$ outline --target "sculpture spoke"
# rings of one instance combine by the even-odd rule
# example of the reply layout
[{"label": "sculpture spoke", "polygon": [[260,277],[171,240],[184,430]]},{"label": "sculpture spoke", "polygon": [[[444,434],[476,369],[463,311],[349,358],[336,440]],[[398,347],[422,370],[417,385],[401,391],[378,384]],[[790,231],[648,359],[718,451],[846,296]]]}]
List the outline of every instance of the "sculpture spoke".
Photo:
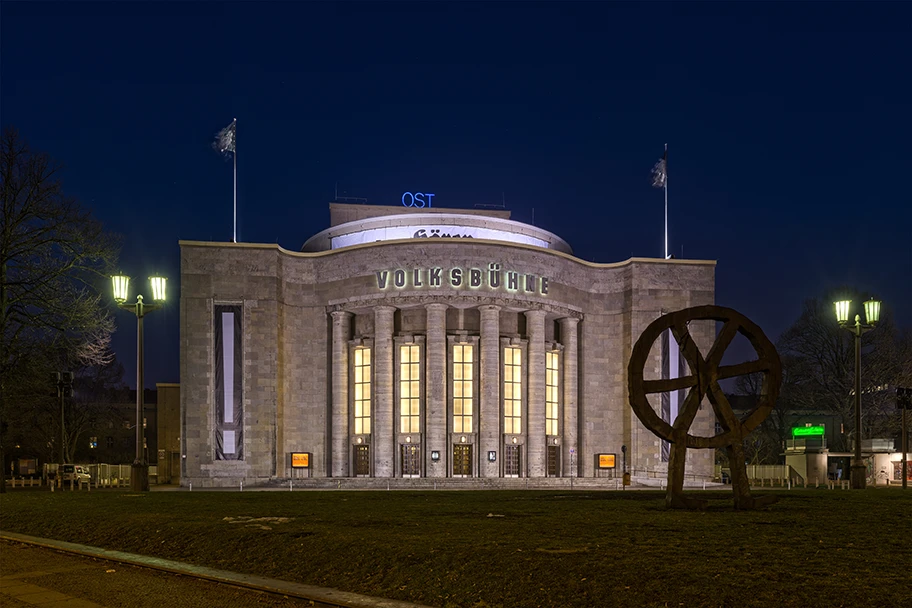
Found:
[{"label": "sculpture spoke", "polygon": [[718,367],[717,378],[723,379],[745,375],[760,372],[765,372],[770,370],[770,362],[763,360],[754,360],[732,365],[722,366]]},{"label": "sculpture spoke", "polygon": [[654,380],[644,381],[643,384],[645,393],[650,394],[668,392],[693,387],[697,385],[697,378],[694,376],[686,376],[673,379]]}]

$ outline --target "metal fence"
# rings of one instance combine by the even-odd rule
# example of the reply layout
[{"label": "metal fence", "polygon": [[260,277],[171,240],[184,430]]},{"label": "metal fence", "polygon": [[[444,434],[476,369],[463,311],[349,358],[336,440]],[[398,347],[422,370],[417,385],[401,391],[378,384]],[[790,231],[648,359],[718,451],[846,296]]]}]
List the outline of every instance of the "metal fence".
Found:
[{"label": "metal fence", "polygon": [[[790,465],[746,465],[747,474],[747,478],[751,480],[758,480],[781,481],[790,480],[796,484],[804,481],[802,476]],[[715,473],[714,475],[717,479],[730,480],[730,468],[719,465],[715,465]]]},{"label": "metal fence", "polygon": [[[90,472],[92,485],[96,487],[122,487],[130,484],[132,464],[77,464]],[[55,478],[59,464],[49,463],[44,465],[42,479],[46,483],[49,478]],[[149,484],[157,484],[157,465],[149,466]]]}]

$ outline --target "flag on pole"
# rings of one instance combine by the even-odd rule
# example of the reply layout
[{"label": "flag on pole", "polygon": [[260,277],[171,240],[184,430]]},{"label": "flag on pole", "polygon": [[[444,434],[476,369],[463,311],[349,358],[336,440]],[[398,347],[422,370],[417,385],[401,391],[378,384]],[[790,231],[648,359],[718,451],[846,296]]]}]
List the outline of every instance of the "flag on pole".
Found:
[{"label": "flag on pole", "polygon": [[656,163],[652,170],[653,177],[652,182],[653,187],[658,188],[665,188],[667,185],[667,145],[662,158]]},{"label": "flag on pole", "polygon": [[236,152],[236,119],[216,135],[216,139],[212,147],[219,152],[225,154]]},{"label": "flag on pole", "polygon": [[235,118],[229,125],[217,133],[216,138],[212,145],[215,150],[227,157],[229,154],[233,157],[234,165],[234,211],[233,209],[234,222],[232,242],[237,242],[237,166],[236,143],[236,133],[237,119]]}]

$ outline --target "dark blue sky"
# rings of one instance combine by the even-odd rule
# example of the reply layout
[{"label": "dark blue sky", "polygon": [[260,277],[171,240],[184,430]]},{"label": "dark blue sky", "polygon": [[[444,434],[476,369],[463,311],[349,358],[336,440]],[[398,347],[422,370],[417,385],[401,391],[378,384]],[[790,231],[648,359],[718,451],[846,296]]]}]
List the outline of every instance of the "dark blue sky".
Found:
[{"label": "dark blue sky", "polygon": [[[232,228],[232,168],[209,147],[215,133],[238,116],[239,241],[276,242],[293,251],[328,224],[328,203],[335,193],[367,198],[371,204],[398,204],[403,191],[434,192],[436,207],[466,207],[505,201],[516,220],[534,223],[565,238],[581,258],[605,263],[663,254],[663,197],[650,186],[650,169],[669,143],[670,249],[678,256],[717,260],[717,303],[741,310],[775,338],[799,316],[803,300],[846,284],[880,296],[901,326],[912,327],[912,199],[909,184],[912,132],[912,3],[779,3],[503,3],[421,4],[237,3],[3,3],[0,7],[0,120],[65,165],[65,187],[125,240],[120,266],[137,278],[158,270],[171,277],[173,303],[147,318],[147,384],[178,381],[179,239],[230,241]],[[132,385],[135,381],[135,320],[119,311],[115,348]]]}]

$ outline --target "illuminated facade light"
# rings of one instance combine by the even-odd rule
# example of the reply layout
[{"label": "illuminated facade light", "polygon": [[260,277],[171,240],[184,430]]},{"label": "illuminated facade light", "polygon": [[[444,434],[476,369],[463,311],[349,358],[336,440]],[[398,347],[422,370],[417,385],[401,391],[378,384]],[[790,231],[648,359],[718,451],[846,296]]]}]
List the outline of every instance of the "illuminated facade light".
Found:
[{"label": "illuminated facade light", "polygon": [[864,302],[864,306],[867,324],[874,325],[879,321],[881,306],[881,302],[872,298],[872,299]]},{"label": "illuminated facade light", "polygon": [[149,278],[151,284],[154,301],[164,301],[166,298],[166,286],[167,278],[155,275]]},{"label": "illuminated facade light", "polygon": [[850,300],[844,300],[835,302],[835,308],[837,321],[841,324],[848,322],[850,306],[852,301]]},{"label": "illuminated facade light", "polygon": [[119,303],[125,302],[127,300],[129,293],[129,287],[130,277],[123,275],[116,275],[112,277],[113,293],[115,301]]}]

